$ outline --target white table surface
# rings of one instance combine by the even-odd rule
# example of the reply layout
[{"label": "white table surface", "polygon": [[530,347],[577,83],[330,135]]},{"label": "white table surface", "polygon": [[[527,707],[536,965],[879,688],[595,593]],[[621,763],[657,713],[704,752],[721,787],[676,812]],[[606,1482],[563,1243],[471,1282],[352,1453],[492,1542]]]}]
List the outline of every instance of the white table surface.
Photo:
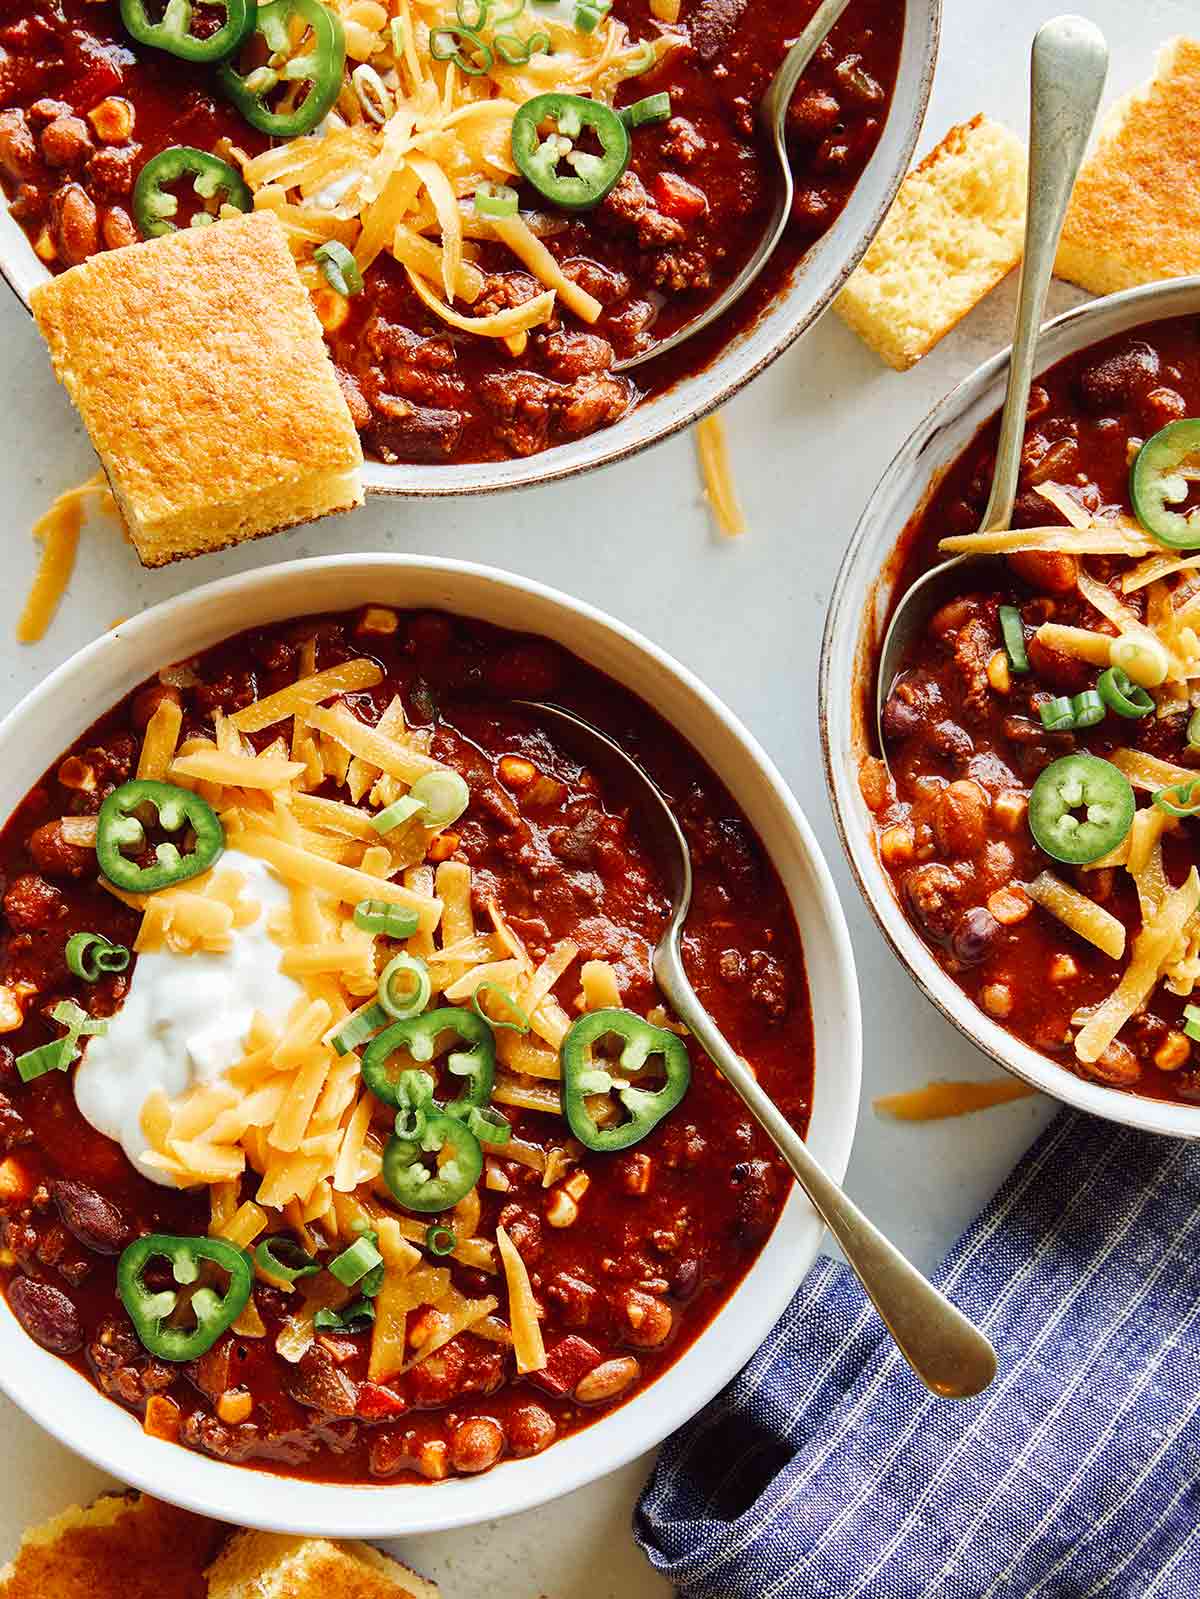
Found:
[{"label": "white table surface", "polygon": [[[112,524],[101,519],[86,529],[72,589],[45,641],[22,649],[10,641],[36,557],[27,530],[54,494],[91,474],[95,461],[27,316],[8,295],[0,296],[0,381],[9,398],[0,427],[0,483],[9,506],[0,615],[0,711],[6,710],[51,669],[117,619],[219,575],[301,556],[369,549],[426,552],[498,564],[578,594],[648,634],[698,673],[750,725],[792,783],[828,855],[848,915],[865,1006],[864,1101],[847,1186],[921,1266],[930,1267],[962,1230],[1053,1112],[1047,1101],[1022,1101],[979,1116],[924,1126],[896,1126],[874,1116],[871,1097],[936,1078],[992,1076],[996,1070],[931,1009],[893,959],[858,897],[838,847],[821,775],[814,694],[824,610],[840,556],[869,491],[894,451],[932,404],[1007,339],[1015,285],[1009,281],[910,374],[888,372],[832,315],[726,409],[729,443],[751,531],[737,543],[715,537],[699,491],[691,440],[683,436],[601,475],[500,498],[443,504],[369,504],[355,515],[157,573],[144,573]],[[443,1583],[447,1599],[649,1599],[669,1592],[632,1543],[629,1515],[650,1464],[649,1457],[554,1505],[469,1531],[410,1540],[400,1553]],[[941,59],[920,149],[928,149],[955,123],[983,110],[1027,132],[1027,53],[1032,32],[1055,11],[1053,0],[947,0]],[[0,1561],[27,1525],[103,1488],[105,1481],[0,1398]],[[1109,100],[1149,76],[1157,44],[1195,22],[1194,0],[1080,0],[1077,8],[1103,26],[1112,48]],[[1060,311],[1083,297],[1056,283],[1050,309]]]}]

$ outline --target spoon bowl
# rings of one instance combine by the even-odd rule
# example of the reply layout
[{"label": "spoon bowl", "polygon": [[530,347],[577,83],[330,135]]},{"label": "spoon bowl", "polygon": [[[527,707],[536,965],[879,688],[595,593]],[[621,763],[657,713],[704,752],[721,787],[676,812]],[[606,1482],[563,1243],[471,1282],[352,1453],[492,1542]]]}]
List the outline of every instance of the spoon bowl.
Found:
[{"label": "spoon bowl", "polygon": [[681,937],[692,899],[691,851],[666,796],[637,762],[612,739],[576,713],[550,703],[518,700],[513,703],[560,727],[566,740],[591,763],[618,768],[633,781],[637,819],[665,872],[672,903],[671,916],[652,953],[654,977],[673,1010],[778,1149],[842,1249],[908,1363],[931,1391],[943,1398],[970,1398],[987,1388],[997,1371],[995,1351],[983,1334],[891,1245],[820,1166],[799,1134],[757,1082],[753,1072],[729,1044],[692,986],[682,960]]},{"label": "spoon bowl", "polygon": [[850,0],[823,0],[811,20],[789,50],[771,82],[759,108],[759,124],[770,143],[780,171],[774,206],[760,244],[737,276],[706,310],[671,336],[614,365],[613,371],[628,371],[673,350],[720,318],[755,282],[781,240],[791,212],[794,195],[794,180],[786,148],[786,115],[797,86],[814,55],[845,10]]},{"label": "spoon bowl", "polygon": [[[1096,118],[1107,74],[1108,54],[1105,38],[1089,20],[1068,14],[1046,23],[1034,38],[1031,59],[1031,133],[1025,242],[1007,388],[1001,418],[992,488],[980,531],[1001,531],[1010,527],[1019,480],[1027,410],[1046,295],[1068,205]],[[966,565],[999,558],[967,555],[956,556],[923,575],[896,603],[881,647],[876,682],[876,726],[880,753],[887,758],[881,718],[895,675],[911,641],[920,633],[933,609],[964,580]]]}]

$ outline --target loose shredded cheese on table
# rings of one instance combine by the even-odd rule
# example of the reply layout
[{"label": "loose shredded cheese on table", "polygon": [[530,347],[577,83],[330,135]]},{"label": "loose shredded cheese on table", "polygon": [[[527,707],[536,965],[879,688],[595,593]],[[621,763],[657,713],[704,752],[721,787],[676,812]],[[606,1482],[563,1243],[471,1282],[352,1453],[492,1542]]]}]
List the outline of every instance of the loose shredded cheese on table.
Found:
[{"label": "loose shredded cheese on table", "polygon": [[95,496],[97,509],[116,517],[116,507],[103,472],[98,472],[82,484],[59,495],[33,526],[33,537],[42,544],[40,564],[17,625],[17,638],[20,643],[36,643],[44,636],[65,593],[74,569],[80,535],[89,498]]},{"label": "loose shredded cheese on table", "polygon": [[1019,1080],[1006,1078],[989,1081],[961,1081],[931,1082],[918,1089],[876,1098],[872,1103],[876,1112],[898,1120],[915,1122],[937,1120],[964,1115],[1035,1095],[1039,1090]]},{"label": "loose shredded cheese on table", "polygon": [[723,422],[719,413],[713,413],[696,424],[694,432],[698,457],[704,484],[704,491],[719,530],[727,536],[738,536],[746,533],[746,523],[734,486]]}]

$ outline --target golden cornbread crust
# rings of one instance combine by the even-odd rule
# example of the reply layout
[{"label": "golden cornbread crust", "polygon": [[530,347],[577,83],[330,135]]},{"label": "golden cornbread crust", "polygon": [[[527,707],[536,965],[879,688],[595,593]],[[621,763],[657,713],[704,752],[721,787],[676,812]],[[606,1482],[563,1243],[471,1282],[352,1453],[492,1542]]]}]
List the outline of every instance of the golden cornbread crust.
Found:
[{"label": "golden cornbread crust", "polygon": [[439,1599],[439,1588],[366,1544],[246,1531],[234,1536],[209,1571],[209,1599]]},{"label": "golden cornbread crust", "polygon": [[148,567],[217,549],[362,503],[361,446],[314,313],[277,218],[261,211],[100,254],[35,289],[30,304],[51,352],[54,369],[82,415],[140,558]]},{"label": "golden cornbread crust", "polygon": [[1168,41],[1159,53],[1155,78],[1114,106],[1104,124],[1097,147],[1083,167],[1075,189],[1056,263],[1056,273],[1098,295],[1169,278],[1200,272],[1200,91],[1200,42],[1182,37]]},{"label": "golden cornbread crust", "polygon": [[0,1599],[169,1599],[205,1599],[208,1590],[203,1571],[229,1530],[224,1525],[135,1494],[106,1496],[87,1509],[74,1508],[26,1533],[16,1559],[0,1571]]}]

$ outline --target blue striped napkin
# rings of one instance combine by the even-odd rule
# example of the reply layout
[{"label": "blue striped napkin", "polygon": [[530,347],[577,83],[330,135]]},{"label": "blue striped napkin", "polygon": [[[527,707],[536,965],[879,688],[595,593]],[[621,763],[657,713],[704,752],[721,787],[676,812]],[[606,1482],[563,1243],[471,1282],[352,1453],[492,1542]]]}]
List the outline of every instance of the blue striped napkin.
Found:
[{"label": "blue striped napkin", "polygon": [[958,1404],[933,1400],[899,1357],[847,1269],[826,1259],[810,1274],[785,1316],[746,1370],[691,1424],[667,1443],[637,1511],[634,1531],[652,1561],[690,1599],[1147,1599],[1198,1599],[1200,1582],[1200,1147],[1136,1133],[1068,1111],[1056,1119],[944,1262],[935,1279],[990,1334],[1000,1353],[1000,1374],[985,1395]]}]

